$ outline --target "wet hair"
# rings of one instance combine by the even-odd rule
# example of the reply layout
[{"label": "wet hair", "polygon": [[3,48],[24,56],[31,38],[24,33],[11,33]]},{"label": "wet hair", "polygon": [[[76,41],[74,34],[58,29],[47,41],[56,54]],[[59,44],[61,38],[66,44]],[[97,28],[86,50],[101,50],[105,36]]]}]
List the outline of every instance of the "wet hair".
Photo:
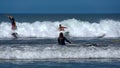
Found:
[{"label": "wet hair", "polygon": [[61,26],[61,24],[58,25]]},{"label": "wet hair", "polygon": [[59,38],[63,38],[64,36],[62,32],[59,34]]}]

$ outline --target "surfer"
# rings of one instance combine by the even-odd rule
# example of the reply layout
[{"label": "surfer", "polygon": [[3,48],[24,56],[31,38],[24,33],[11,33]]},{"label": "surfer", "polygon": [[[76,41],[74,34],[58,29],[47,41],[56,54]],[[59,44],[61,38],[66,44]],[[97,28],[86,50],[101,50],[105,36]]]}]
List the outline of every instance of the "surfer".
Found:
[{"label": "surfer", "polygon": [[59,24],[59,31],[64,31],[65,28],[68,28],[63,26],[60,24]]},{"label": "surfer", "polygon": [[67,41],[68,43],[72,43],[68,40],[66,39],[68,38],[64,37],[64,36],[62,32],[59,34],[58,40],[58,44],[61,45],[65,45],[65,41]]},{"label": "surfer", "polygon": [[17,38],[17,33],[15,31],[17,28],[15,20],[12,16],[8,16],[8,18],[9,18],[11,22],[12,28],[11,28],[13,32],[12,33],[11,35],[15,38]]},{"label": "surfer", "polygon": [[10,19],[12,26],[12,30],[16,30],[17,28],[15,20],[12,16],[8,16],[9,20]]}]

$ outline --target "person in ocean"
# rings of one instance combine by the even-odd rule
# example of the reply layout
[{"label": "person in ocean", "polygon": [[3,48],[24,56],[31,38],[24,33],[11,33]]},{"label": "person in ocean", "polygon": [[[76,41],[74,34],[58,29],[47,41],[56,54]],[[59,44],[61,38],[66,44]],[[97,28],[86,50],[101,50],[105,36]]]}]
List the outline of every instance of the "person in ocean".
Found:
[{"label": "person in ocean", "polygon": [[12,30],[16,30],[17,28],[15,20],[12,16],[8,16],[9,20],[10,19],[12,26]]},{"label": "person in ocean", "polygon": [[64,36],[62,32],[60,34],[59,32],[58,43],[60,45],[65,45],[65,41],[69,43],[72,43],[65,37]]},{"label": "person in ocean", "polygon": [[12,28],[11,28],[13,32],[12,33],[11,35],[15,38],[17,38],[17,36],[18,34],[14,31],[18,29],[17,28],[15,20],[12,16],[8,16],[8,18],[9,18],[11,22]]},{"label": "person in ocean", "polygon": [[59,24],[59,31],[64,31],[65,28],[68,28],[63,26],[60,24]]}]

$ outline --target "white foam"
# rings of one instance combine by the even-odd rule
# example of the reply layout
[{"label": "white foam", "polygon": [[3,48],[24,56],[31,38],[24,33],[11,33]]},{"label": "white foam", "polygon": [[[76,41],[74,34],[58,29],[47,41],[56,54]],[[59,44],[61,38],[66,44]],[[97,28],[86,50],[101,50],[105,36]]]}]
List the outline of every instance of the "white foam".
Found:
[{"label": "white foam", "polygon": [[[20,37],[48,37],[53,38],[58,36],[59,30],[58,32],[58,27],[60,23],[68,28],[66,30],[70,32],[70,36],[75,37],[95,37],[100,36],[104,34],[105,34],[105,37],[119,37],[120,35],[120,23],[119,21],[109,20],[102,20],[99,22],[91,23],[86,21],[82,21],[74,19],[67,19],[69,20],[59,21],[53,22],[49,21],[45,21],[43,22],[37,21],[32,23],[26,22],[17,22],[17,27],[19,28],[15,31],[19,34]],[[11,37],[11,32],[12,34],[11,28],[11,24],[8,22],[4,22],[0,23],[0,38],[9,37]]]},{"label": "white foam", "polygon": [[58,58],[63,59],[61,58],[68,59],[72,59],[87,58],[120,58],[120,48],[110,47],[101,47],[103,48],[97,47],[78,47],[80,48],[76,47],[61,47],[57,46],[47,47],[42,48],[38,46],[36,47],[35,45],[34,47],[30,46],[12,47],[8,46],[10,47],[4,47],[6,48],[0,47],[0,59],[53,59],[55,58],[60,59]]}]

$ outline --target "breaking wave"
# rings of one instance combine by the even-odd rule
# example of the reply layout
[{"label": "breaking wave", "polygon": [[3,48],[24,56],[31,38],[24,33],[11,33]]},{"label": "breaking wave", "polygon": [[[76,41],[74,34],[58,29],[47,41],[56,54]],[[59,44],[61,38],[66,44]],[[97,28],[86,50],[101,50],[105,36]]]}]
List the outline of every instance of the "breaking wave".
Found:
[{"label": "breaking wave", "polygon": [[[72,37],[95,37],[100,36],[104,34],[105,34],[105,37],[120,37],[120,23],[119,21],[111,20],[102,20],[99,22],[94,22],[92,23],[87,21],[83,21],[75,19],[67,19],[69,20],[59,21],[52,22],[50,21],[42,21],[44,22],[37,21],[32,23],[28,22],[16,22],[17,24],[17,28],[19,28],[15,31],[19,34],[20,37],[46,37],[53,38],[57,37],[59,33],[58,28],[59,24],[61,24],[67,27],[68,28],[64,31],[69,31],[69,35]],[[10,22],[4,22],[0,23],[0,38],[8,37],[12,37],[11,35],[12,31],[11,30],[11,26]]]},{"label": "breaking wave", "polygon": [[0,46],[0,59],[30,59],[30,60],[34,59],[32,60],[37,59],[74,59],[89,58],[87,59],[92,58],[94,59],[98,58],[96,59],[103,58],[101,59],[106,58],[120,58],[120,48],[114,47],[93,47],[95,46],[87,47],[74,47],[58,46],[55,45],[51,46],[50,45],[46,47],[41,47],[41,45],[28,46],[26,45],[22,46],[23,45],[19,46]]}]

